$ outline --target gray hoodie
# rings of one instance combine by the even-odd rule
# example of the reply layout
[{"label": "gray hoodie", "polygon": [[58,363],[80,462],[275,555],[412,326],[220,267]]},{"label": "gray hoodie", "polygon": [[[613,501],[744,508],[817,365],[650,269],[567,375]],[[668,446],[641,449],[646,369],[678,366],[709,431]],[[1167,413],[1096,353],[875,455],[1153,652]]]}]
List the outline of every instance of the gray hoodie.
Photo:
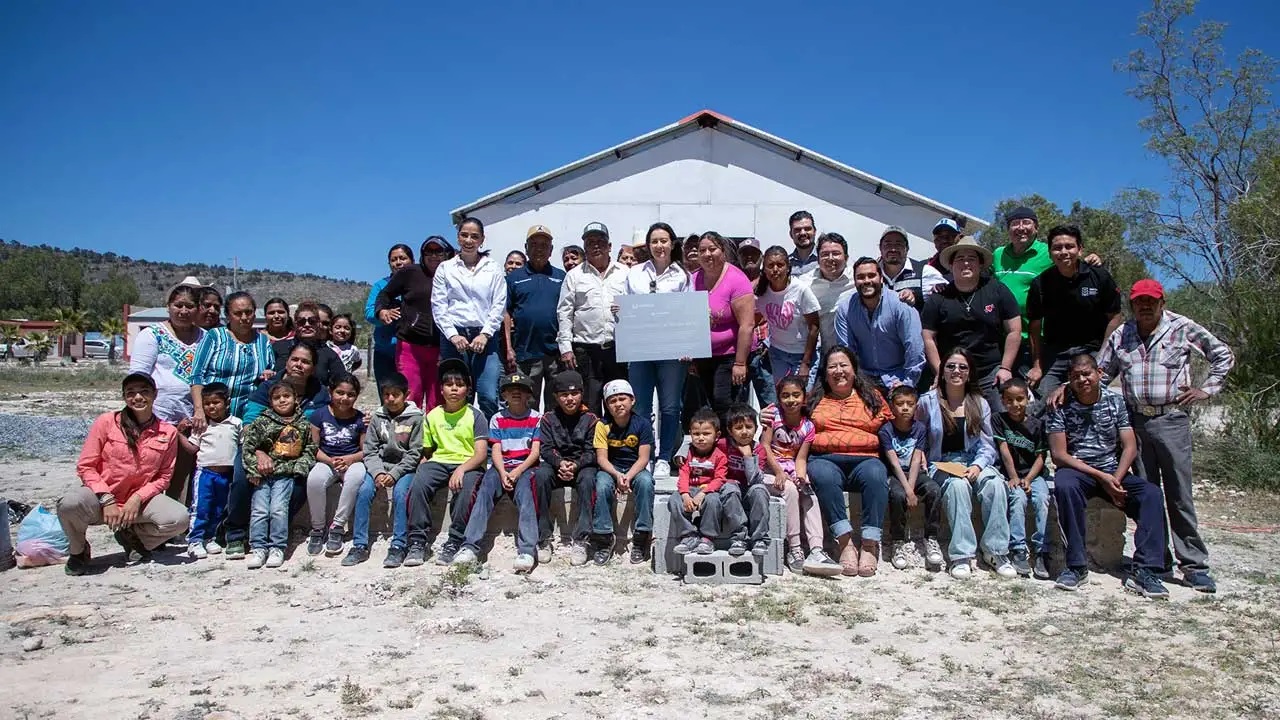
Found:
[{"label": "gray hoodie", "polygon": [[415,471],[422,453],[423,414],[413,402],[408,402],[399,415],[392,417],[381,405],[373,414],[364,439],[364,461],[368,473],[376,478],[379,474],[386,473],[396,480]]}]

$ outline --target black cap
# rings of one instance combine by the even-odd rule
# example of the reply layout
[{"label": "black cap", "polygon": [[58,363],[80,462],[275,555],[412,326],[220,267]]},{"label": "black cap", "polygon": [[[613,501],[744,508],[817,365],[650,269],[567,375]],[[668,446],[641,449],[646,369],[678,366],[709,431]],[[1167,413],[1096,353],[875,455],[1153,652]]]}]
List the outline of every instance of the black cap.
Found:
[{"label": "black cap", "polygon": [[471,374],[468,365],[460,359],[456,358],[450,358],[440,362],[438,369],[438,378],[443,379],[446,373],[458,373],[464,376],[469,384],[471,383]]},{"label": "black cap", "polygon": [[157,386],[152,376],[149,374],[141,372],[131,372],[123,378],[121,385],[122,391],[130,382],[142,382],[150,386],[151,390],[155,390]]},{"label": "black cap", "polygon": [[584,386],[583,378],[579,372],[572,370],[567,370],[556,375],[553,380],[553,388],[555,393],[583,390]]},{"label": "black cap", "polygon": [[527,390],[531,395],[533,392],[533,386],[532,381],[528,376],[518,372],[514,372],[503,376],[500,383],[500,393],[511,387],[518,387]]},{"label": "black cap", "polygon": [[1020,206],[1005,216],[1006,227],[1015,220],[1026,219],[1030,219],[1039,224],[1036,212],[1032,209],[1026,206]]}]

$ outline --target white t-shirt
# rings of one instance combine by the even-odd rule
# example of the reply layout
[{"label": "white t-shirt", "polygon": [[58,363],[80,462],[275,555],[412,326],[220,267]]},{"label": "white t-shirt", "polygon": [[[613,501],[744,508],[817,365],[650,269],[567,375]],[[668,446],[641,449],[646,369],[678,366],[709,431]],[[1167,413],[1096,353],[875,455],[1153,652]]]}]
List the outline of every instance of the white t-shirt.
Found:
[{"label": "white t-shirt", "polygon": [[163,323],[143,329],[138,335],[130,351],[130,372],[139,372],[150,375],[157,385],[157,396],[152,410],[160,419],[174,424],[193,415],[193,406],[191,398],[192,374],[196,349],[205,333],[204,329],[197,329],[193,343],[188,345],[176,338]]},{"label": "white t-shirt", "polygon": [[232,415],[220,422],[209,422],[204,434],[192,434],[191,441],[198,449],[196,461],[198,467],[210,467],[233,466],[240,442],[242,419]]},{"label": "white t-shirt", "polygon": [[757,299],[757,307],[767,320],[771,347],[790,353],[799,354],[803,353],[808,335],[808,325],[803,315],[820,312],[818,301],[809,285],[803,282],[793,280],[780,293],[770,288]]}]

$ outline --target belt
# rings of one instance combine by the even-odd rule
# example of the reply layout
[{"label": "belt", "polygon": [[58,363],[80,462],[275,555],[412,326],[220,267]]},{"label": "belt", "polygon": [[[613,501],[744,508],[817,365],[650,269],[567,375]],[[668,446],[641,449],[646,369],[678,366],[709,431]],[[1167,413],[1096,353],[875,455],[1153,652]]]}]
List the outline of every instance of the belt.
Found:
[{"label": "belt", "polygon": [[1141,415],[1150,418],[1159,417],[1181,409],[1177,404],[1167,404],[1165,405],[1139,405],[1135,407],[1136,412]]},{"label": "belt", "polygon": [[580,347],[588,349],[601,349],[606,350],[611,349],[615,346],[613,341],[609,341],[604,343],[592,343],[572,342],[572,345],[576,347]]}]

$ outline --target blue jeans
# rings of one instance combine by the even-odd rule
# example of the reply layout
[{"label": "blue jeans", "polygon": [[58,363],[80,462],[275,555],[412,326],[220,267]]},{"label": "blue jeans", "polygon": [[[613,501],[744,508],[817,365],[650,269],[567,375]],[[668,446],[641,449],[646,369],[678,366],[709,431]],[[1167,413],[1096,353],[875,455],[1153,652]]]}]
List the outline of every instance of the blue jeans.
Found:
[{"label": "blue jeans", "polygon": [[[370,547],[369,533],[372,505],[377,489],[372,475],[367,474],[359,490],[353,515],[353,545],[366,547]],[[406,473],[394,485],[391,505],[392,513],[392,533],[391,546],[405,548],[407,543],[408,513],[408,494],[414,476]]]},{"label": "blue jeans", "polygon": [[[614,531],[613,523],[616,500],[616,483],[613,476],[602,470],[596,473],[595,490],[591,503],[592,522],[591,532],[597,535],[611,535]],[[634,496],[636,507],[633,532],[637,534],[648,534],[652,532],[653,512],[653,503],[655,492],[653,477],[648,470],[642,470],[631,481],[631,492]]]},{"label": "blue jeans", "polygon": [[886,468],[880,458],[835,454],[824,454],[810,458],[808,472],[823,515],[829,524],[828,528],[833,539],[852,533],[852,526],[848,518],[848,508],[844,492],[858,492],[861,496],[861,536],[864,541],[880,542],[882,535],[882,528],[888,503],[888,477]]},{"label": "blue jeans", "polygon": [[[1029,493],[1031,507],[1035,523],[1035,528],[1029,543],[1031,551],[1038,554],[1046,549],[1045,543],[1050,493],[1045,474],[1043,473],[1032,481]],[[1026,513],[1028,502],[1028,493],[1020,488],[1008,490],[1009,551],[1028,548],[1028,541],[1026,534]]]},{"label": "blue jeans", "polygon": [[685,379],[688,375],[687,364],[677,360],[634,362],[629,364],[629,377],[636,397],[634,411],[641,417],[652,420],[653,395],[656,387],[658,395],[660,437],[655,458],[669,463],[681,444],[683,433],[681,418]]},{"label": "blue jeans", "polygon": [[771,365],[772,377],[776,382],[788,376],[797,375],[799,367],[803,359],[803,353],[794,353],[770,347],[768,353]]},{"label": "blue jeans", "polygon": [[250,548],[286,550],[288,537],[289,505],[295,481],[293,477],[281,476],[263,478],[252,491],[250,518]]},{"label": "blue jeans", "polygon": [[748,361],[748,374],[749,382],[754,390],[760,409],[776,402],[775,375],[771,368],[769,353],[762,350],[750,354]]},{"label": "blue jeans", "polygon": [[[502,362],[497,353],[498,343],[497,338],[490,338],[483,352],[477,354],[472,352],[460,353],[447,338],[442,338],[440,346],[440,361],[453,358],[462,360],[470,368],[476,395],[478,395],[480,410],[489,418],[493,417],[499,409],[498,398],[498,385],[502,368]],[[480,334],[481,328],[458,328],[459,334],[470,341]]]},{"label": "blue jeans", "polygon": [[[993,467],[984,468],[977,479],[972,482],[937,471],[931,466],[930,471],[934,478],[942,487],[942,505],[952,532],[948,550],[948,558],[953,563],[976,557],[978,541],[972,518],[973,502],[976,497],[979,504],[983,530],[981,544],[986,553],[1001,556],[1006,554],[1010,545],[1007,486],[998,471]],[[966,453],[943,454],[943,461],[971,464],[972,460]]]},{"label": "blue jeans", "polygon": [[230,483],[230,474],[219,473],[205,468],[198,468],[191,489],[190,511],[191,519],[188,540],[194,543],[213,540],[217,529],[224,519]]},{"label": "blue jeans", "polygon": [[486,534],[490,517],[497,500],[504,495],[509,495],[516,506],[518,514],[516,545],[517,554],[535,555],[539,536],[534,470],[527,470],[516,479],[513,489],[506,491],[497,472],[491,467],[484,475],[474,501],[466,527],[464,545],[479,554],[480,544]]}]

